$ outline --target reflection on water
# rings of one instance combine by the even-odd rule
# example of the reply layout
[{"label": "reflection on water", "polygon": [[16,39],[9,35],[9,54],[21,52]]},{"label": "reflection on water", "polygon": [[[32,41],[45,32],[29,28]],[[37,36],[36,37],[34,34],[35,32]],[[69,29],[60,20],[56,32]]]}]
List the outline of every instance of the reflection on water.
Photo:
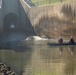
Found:
[{"label": "reflection on water", "polygon": [[75,49],[74,48],[76,47],[72,46],[69,46],[69,51],[71,54],[72,56],[73,54]]},{"label": "reflection on water", "polygon": [[61,47],[63,46],[59,47],[59,51],[60,55],[61,55],[63,51],[63,47]]},{"label": "reflection on water", "polygon": [[[14,71],[18,74],[16,75],[76,75],[76,47],[74,46],[61,46],[51,47],[50,45],[50,47],[43,43],[39,44],[39,43],[38,41],[38,45],[36,41],[36,43],[27,44],[27,47],[30,47],[28,48],[24,47],[25,45],[20,47],[18,46],[19,48],[15,49],[16,47],[10,49],[1,49],[0,52],[0,62],[5,63],[5,64],[10,66],[13,67]],[[13,47],[13,45],[11,46]],[[24,48],[22,48],[23,46]],[[19,51],[17,50],[19,49]]]}]

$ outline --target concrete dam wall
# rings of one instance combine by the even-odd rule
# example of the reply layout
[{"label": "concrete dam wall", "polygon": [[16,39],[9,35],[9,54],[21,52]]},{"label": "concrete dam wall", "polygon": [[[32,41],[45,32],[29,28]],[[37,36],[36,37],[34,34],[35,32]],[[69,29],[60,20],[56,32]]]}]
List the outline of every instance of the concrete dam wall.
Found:
[{"label": "concrete dam wall", "polygon": [[[13,38],[17,38],[15,39],[16,41],[18,36],[18,39],[20,36],[22,38],[22,33],[23,35],[23,37],[26,38],[26,37],[36,35],[36,34],[33,27],[32,26],[28,17],[27,18],[26,10],[24,10],[22,4],[21,6],[20,0],[2,0],[2,5],[0,9],[0,32],[2,39],[0,40],[5,39],[12,40],[12,39],[15,40]],[[16,37],[17,34],[19,35],[17,36]],[[19,34],[20,33],[20,35]]]}]

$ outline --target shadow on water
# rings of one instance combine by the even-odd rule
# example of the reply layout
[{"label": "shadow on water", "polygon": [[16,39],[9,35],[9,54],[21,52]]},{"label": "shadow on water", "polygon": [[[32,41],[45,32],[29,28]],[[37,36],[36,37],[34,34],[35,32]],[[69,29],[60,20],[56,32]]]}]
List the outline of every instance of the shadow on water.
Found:
[{"label": "shadow on water", "polygon": [[9,50],[13,50],[19,52],[23,52],[27,50],[31,50],[31,45],[28,45],[28,42],[24,41],[4,41],[6,42],[1,42],[1,49]]},{"label": "shadow on water", "polygon": [[32,49],[31,45],[28,44],[28,42],[18,41],[13,41],[9,42],[11,41],[5,41],[7,42],[3,42],[1,43],[0,56],[0,62],[1,62],[9,66],[13,67],[14,71],[18,74],[15,75],[22,75],[22,74],[24,71],[24,66],[25,68],[27,64],[30,63],[32,54]]}]

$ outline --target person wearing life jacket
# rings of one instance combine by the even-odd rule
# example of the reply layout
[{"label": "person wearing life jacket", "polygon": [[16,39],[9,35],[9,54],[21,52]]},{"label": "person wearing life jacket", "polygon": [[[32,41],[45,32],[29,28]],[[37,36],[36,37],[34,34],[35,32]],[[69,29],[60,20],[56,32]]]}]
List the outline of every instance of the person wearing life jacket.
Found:
[{"label": "person wearing life jacket", "polygon": [[63,43],[63,40],[61,36],[60,36],[58,40],[58,43],[61,44]]},{"label": "person wearing life jacket", "polygon": [[75,43],[73,36],[71,36],[69,42],[70,43]]}]

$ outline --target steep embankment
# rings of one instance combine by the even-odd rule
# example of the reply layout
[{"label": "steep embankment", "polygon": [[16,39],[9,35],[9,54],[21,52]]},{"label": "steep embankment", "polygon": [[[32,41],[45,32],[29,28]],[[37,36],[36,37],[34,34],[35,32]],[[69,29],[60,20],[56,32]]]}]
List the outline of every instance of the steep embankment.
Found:
[{"label": "steep embankment", "polygon": [[76,36],[76,8],[75,10],[76,4],[75,6],[76,2],[75,0],[72,1],[66,1],[66,2],[53,5],[44,7],[36,7],[32,8],[29,10],[28,17],[29,17],[32,24],[37,34],[42,37],[54,38],[58,38],[59,36],[63,36],[64,38],[68,38],[72,35],[76,38],[75,34]]}]

